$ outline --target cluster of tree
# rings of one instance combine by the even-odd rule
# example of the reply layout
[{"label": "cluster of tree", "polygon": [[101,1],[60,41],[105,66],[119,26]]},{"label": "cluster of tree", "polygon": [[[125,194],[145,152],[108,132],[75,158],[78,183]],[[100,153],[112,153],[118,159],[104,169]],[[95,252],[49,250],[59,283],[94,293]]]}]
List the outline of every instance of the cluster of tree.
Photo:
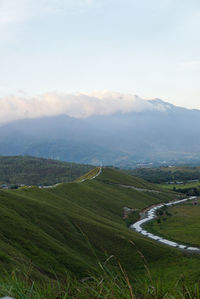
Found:
[{"label": "cluster of tree", "polygon": [[158,209],[156,212],[157,218],[157,222],[159,225],[162,221],[166,221],[168,216],[172,216],[172,214],[168,211],[168,207],[166,206],[162,207],[164,208]]},{"label": "cluster of tree", "polygon": [[39,158],[27,156],[11,156],[7,157],[0,157],[0,185],[5,184],[11,186],[15,186],[23,184],[28,185],[51,185],[62,182],[69,182],[74,180],[94,168],[93,166],[89,165],[85,165],[73,163],[63,162],[58,161],[49,159]]},{"label": "cluster of tree", "polygon": [[197,188],[178,188],[174,187],[173,190],[173,191],[185,194],[189,196],[200,196],[200,190]]},{"label": "cluster of tree", "polygon": [[143,179],[152,183],[158,183],[182,181],[185,182],[191,180],[196,180],[196,179],[200,180],[200,168],[198,167],[183,167],[182,169],[178,170],[174,170],[174,168],[171,168],[171,170],[168,166],[167,168],[143,168],[133,169],[127,170],[127,173],[133,175],[137,176]]}]

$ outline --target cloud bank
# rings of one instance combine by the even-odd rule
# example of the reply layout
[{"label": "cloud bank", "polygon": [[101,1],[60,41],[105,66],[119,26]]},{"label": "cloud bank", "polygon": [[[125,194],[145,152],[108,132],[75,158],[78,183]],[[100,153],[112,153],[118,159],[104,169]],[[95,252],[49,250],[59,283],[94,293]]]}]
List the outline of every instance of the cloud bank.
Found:
[{"label": "cloud bank", "polygon": [[52,92],[54,93],[47,93],[39,96],[29,97],[22,94],[21,96],[8,96],[0,99],[0,124],[2,124],[17,120],[28,118],[35,118],[60,115],[66,115],[77,118],[86,118],[95,115],[111,115],[117,113],[140,112],[145,111],[160,110],[162,111],[167,109],[167,107],[161,103],[154,102],[143,99],[133,95],[113,92],[97,92],[90,94],[84,93],[68,94]]}]

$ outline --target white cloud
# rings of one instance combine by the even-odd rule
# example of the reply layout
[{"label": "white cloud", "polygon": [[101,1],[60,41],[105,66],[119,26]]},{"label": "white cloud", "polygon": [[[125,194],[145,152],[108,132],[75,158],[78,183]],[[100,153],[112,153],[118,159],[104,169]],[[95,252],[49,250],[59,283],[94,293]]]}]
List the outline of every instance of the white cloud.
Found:
[{"label": "white cloud", "polygon": [[200,69],[200,60],[193,60],[191,61],[185,61],[180,63],[179,65],[179,69],[185,71],[185,70],[188,71],[199,71]]},{"label": "white cloud", "polygon": [[168,109],[163,105],[153,104],[153,103],[133,95],[113,92],[95,92],[91,94],[84,93],[70,94],[58,93],[54,92],[32,97],[28,97],[21,90],[18,96],[8,96],[0,99],[0,122],[1,124],[16,120],[27,118],[36,118],[50,116],[54,116],[63,114],[77,118],[85,118],[94,115],[109,115],[118,113],[138,112],[152,110],[163,110]]}]

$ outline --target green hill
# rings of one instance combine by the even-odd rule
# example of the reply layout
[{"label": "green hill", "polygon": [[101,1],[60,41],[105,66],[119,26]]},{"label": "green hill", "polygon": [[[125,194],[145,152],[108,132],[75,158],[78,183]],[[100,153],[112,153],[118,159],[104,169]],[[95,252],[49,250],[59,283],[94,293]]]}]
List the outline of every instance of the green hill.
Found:
[{"label": "green hill", "polygon": [[130,277],[137,284],[145,283],[146,264],[148,264],[153,280],[161,276],[167,285],[170,276],[173,282],[182,272],[194,280],[199,274],[200,261],[198,256],[191,257],[175,249],[157,243],[127,228],[127,219],[123,220],[123,208],[128,207],[134,210],[133,221],[137,219],[140,210],[158,202],[172,200],[176,195],[171,192],[149,193],[123,187],[121,185],[148,188],[154,186],[139,179],[132,177],[110,168],[104,168],[102,172],[97,178],[80,183],[76,182],[62,184],[54,188],[42,189],[35,187],[26,187],[16,190],[0,190],[0,263],[2,271],[17,269],[29,271],[31,276],[42,279],[58,277],[62,280],[66,276],[66,272],[79,278],[88,276],[88,273],[98,273],[100,264],[112,255],[119,261]]},{"label": "green hill", "polygon": [[17,185],[23,184],[28,185],[51,185],[62,182],[67,182],[72,181],[94,168],[94,166],[74,163],[62,162],[55,160],[40,158],[33,157],[29,156],[0,156],[0,184]]},{"label": "green hill", "polygon": [[192,180],[200,180],[200,167],[198,166],[192,166],[194,167],[186,166],[168,166],[170,167],[149,168],[142,168],[132,169],[126,170],[126,173],[142,178],[152,183],[163,183],[171,181],[181,181],[186,182]]}]

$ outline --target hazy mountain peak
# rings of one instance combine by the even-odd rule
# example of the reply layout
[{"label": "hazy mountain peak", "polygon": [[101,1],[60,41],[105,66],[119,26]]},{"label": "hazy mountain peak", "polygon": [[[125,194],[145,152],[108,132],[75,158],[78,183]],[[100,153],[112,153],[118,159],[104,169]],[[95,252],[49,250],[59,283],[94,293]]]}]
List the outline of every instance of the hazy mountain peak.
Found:
[{"label": "hazy mountain peak", "polygon": [[[69,95],[56,93],[28,99],[26,98],[15,101],[11,97],[5,106],[3,98],[0,113],[0,120],[2,115],[6,118],[16,116],[20,121],[13,122],[0,128],[0,155],[9,155],[27,154],[31,155],[84,163],[97,164],[101,163],[119,165],[134,165],[148,161],[159,163],[167,161],[181,160],[187,163],[199,156],[200,144],[199,140],[200,112],[175,106],[159,99],[145,100],[137,96],[128,94],[104,92],[100,94],[75,94]],[[11,103],[16,104],[12,108]]]},{"label": "hazy mountain peak", "polygon": [[162,100],[158,98],[156,98],[152,100],[148,100],[155,106],[153,107],[157,107],[161,109],[159,110],[168,110],[177,108],[178,107],[168,102]]}]

